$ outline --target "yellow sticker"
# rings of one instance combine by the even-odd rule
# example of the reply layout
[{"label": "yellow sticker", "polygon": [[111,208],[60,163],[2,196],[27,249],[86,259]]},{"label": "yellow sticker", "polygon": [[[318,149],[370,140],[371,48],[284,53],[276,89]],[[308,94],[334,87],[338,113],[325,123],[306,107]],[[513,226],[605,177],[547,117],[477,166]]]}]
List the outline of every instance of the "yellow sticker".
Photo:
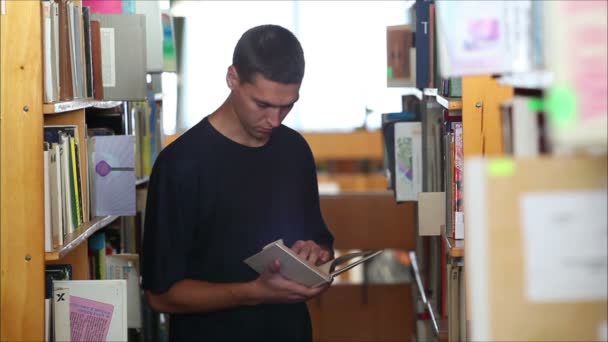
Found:
[{"label": "yellow sticker", "polygon": [[515,171],[515,166],[513,160],[509,159],[498,159],[489,161],[488,166],[488,172],[490,176],[495,177],[503,177],[512,176]]}]

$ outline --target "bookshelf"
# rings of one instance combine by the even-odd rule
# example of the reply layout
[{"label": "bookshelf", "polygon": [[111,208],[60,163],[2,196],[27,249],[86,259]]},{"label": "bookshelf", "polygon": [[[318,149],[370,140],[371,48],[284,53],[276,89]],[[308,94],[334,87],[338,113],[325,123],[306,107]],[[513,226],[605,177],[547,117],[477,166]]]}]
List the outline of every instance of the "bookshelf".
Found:
[{"label": "bookshelf", "polygon": [[444,108],[448,110],[461,110],[462,108],[462,100],[461,98],[453,97],[445,97],[440,95],[436,95],[436,99],[439,104]]},{"label": "bookshelf", "polygon": [[[110,215],[90,218],[87,155],[87,109],[111,109],[125,105],[124,100],[101,101],[85,98],[45,103],[44,89],[43,26],[41,0],[23,1],[1,1],[0,28],[0,250],[0,341],[43,341],[45,334],[45,266],[57,264],[71,264],[73,280],[90,280],[88,246],[89,238],[118,220],[118,216]],[[82,210],[82,223],[74,227],[74,231],[65,235],[62,244],[45,253],[45,204],[43,148],[43,130],[45,125],[73,125],[77,127],[78,153],[81,180]],[[138,179],[134,187],[144,188],[149,181],[147,176]],[[82,0],[74,0],[75,4],[82,5]],[[145,89],[145,77],[142,82]]]},{"label": "bookshelf", "polygon": [[1,266],[0,281],[0,340],[19,340],[41,341],[44,337],[44,237],[42,228],[44,224],[43,179],[43,161],[41,157],[43,116],[42,111],[42,97],[41,48],[40,5],[38,1],[17,2],[9,1],[3,3],[5,10],[0,16],[0,71],[1,83],[0,94],[0,180],[0,238],[1,242],[0,251]]},{"label": "bookshelf", "polygon": [[[476,341],[501,340],[605,340],[607,335],[606,265],[606,150],[606,41],[606,2],[572,2],[504,1],[457,5],[448,1],[417,1],[417,26],[429,13],[432,37],[435,27],[437,50],[415,70],[426,74],[429,67],[441,66],[441,77],[462,77],[462,98],[443,96],[449,85],[442,82],[439,93],[433,88],[438,82],[423,84],[421,107],[428,109],[434,100],[445,111],[462,111],[464,239],[456,239],[442,228],[440,236],[421,236],[417,248],[419,297],[424,307],[417,312],[437,319],[422,321],[420,340]],[[495,19],[507,34],[497,39],[505,41],[504,47],[480,58],[476,49],[466,51],[467,30],[476,22]],[[450,189],[425,189],[430,193],[443,190],[447,199]],[[574,260],[587,260],[571,268],[565,266]],[[508,37],[516,32],[522,35],[507,43]],[[584,272],[595,267],[603,272]],[[515,50],[522,52],[518,59],[513,56]],[[550,220],[569,217],[572,221]],[[444,144],[443,157],[450,150]],[[589,239],[588,243],[576,242],[580,239]]]},{"label": "bookshelf", "polygon": [[461,239],[454,239],[450,237],[448,237],[444,234],[442,234],[444,240],[446,245],[448,255],[451,257],[456,258],[463,258],[465,254],[465,241]]}]

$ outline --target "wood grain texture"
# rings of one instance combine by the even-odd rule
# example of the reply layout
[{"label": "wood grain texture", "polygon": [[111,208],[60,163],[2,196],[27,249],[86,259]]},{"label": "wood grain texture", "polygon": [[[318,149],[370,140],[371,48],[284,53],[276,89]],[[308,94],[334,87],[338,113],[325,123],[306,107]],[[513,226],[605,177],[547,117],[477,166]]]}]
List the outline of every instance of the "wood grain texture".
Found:
[{"label": "wood grain texture", "polygon": [[313,328],[313,338],[315,342],[385,341],[411,341],[415,331],[415,318],[412,309],[413,305],[411,284],[369,284],[367,285],[335,285],[330,288],[318,298],[308,302]]},{"label": "wood grain texture", "polygon": [[382,191],[386,190],[388,186],[385,174],[377,173],[364,174],[362,173],[351,174],[343,173],[345,174],[336,173],[334,174],[319,174],[317,178],[319,183],[325,182],[338,184],[340,191],[357,191],[361,192],[370,191]]},{"label": "wood grain texture", "polygon": [[463,118],[463,151],[465,158],[478,155],[497,156],[502,155],[503,151],[500,105],[505,101],[513,97],[513,88],[499,85],[497,81],[490,76],[484,75],[482,76],[467,76],[462,78],[463,88],[462,104]]},{"label": "wood grain texture", "polygon": [[73,278],[75,280],[86,280],[90,279],[89,274],[88,251],[88,245],[86,242],[81,244],[64,257],[61,259],[54,261],[47,261],[47,264],[72,264]]},{"label": "wood grain texture", "polygon": [[304,133],[302,134],[310,146],[316,161],[323,160],[358,159],[383,160],[383,144],[382,133],[379,131],[356,131],[345,133]]},{"label": "wood grain texture", "polygon": [[42,85],[41,16],[40,1],[6,1],[6,15],[2,16],[0,59],[1,68],[0,151],[0,239],[1,243],[0,254],[0,339],[4,341],[40,341],[44,339],[44,218],[42,138]]},{"label": "wood grain texture", "polygon": [[[521,195],[528,193],[554,193],[576,191],[606,191],[608,184],[607,177],[607,158],[603,157],[545,158],[513,160],[513,170],[512,174],[499,176],[485,175],[486,212],[487,218],[483,228],[488,232],[483,241],[487,246],[488,256],[472,248],[465,249],[465,260],[472,260],[482,258],[487,259],[487,268],[467,268],[467,280],[477,281],[472,275],[480,276],[488,290],[486,299],[468,288],[467,305],[472,311],[481,303],[488,308],[487,313],[471,312],[472,329],[487,332],[487,339],[495,341],[598,341],[600,325],[607,320],[608,306],[606,299],[571,300],[566,299],[551,301],[532,301],[527,294],[527,259],[525,233],[528,228],[519,220],[513,218],[523,217]],[[573,244],[559,247],[573,250],[566,253],[574,260],[586,247]],[[575,267],[563,263],[564,272]],[[466,241],[473,241],[470,234]],[[580,234],[588,233],[582,229]],[[561,228],[556,224],[556,231]],[[480,321],[487,322],[482,326]],[[489,163],[497,159],[489,159]]]},{"label": "wood grain texture", "polygon": [[389,248],[407,250],[415,250],[417,211],[416,202],[396,203],[392,192],[388,191],[379,192],[345,193],[337,195],[329,195],[321,196],[320,201],[321,208],[325,221],[335,238],[334,249],[368,249]]}]

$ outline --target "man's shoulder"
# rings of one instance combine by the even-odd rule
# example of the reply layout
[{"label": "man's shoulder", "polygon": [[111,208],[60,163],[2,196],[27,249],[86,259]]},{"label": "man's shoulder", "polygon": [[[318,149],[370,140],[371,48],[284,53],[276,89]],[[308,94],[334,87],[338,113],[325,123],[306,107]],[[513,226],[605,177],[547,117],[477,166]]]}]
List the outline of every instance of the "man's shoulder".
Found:
[{"label": "man's shoulder", "polygon": [[183,133],[172,142],[161,150],[156,159],[155,164],[160,164],[170,168],[181,168],[188,164],[190,165],[199,164],[210,157],[210,153],[213,149],[209,148],[211,138],[207,130],[201,122]]},{"label": "man's shoulder", "polygon": [[169,157],[176,157],[180,158],[187,157],[194,155],[199,155],[209,143],[211,138],[211,136],[203,121],[201,122],[182,133],[172,142],[164,148],[161,153]]},{"label": "man's shoulder", "polygon": [[287,142],[294,145],[308,148],[308,144],[307,142],[301,133],[285,125],[281,125],[279,131],[279,136],[282,142]]}]

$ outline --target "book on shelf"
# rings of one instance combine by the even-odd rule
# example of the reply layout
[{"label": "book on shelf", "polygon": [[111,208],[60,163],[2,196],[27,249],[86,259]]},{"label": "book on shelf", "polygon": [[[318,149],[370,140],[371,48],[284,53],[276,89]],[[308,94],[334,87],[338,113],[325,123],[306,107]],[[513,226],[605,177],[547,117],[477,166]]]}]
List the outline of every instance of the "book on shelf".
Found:
[{"label": "book on shelf", "polygon": [[44,180],[44,240],[45,252],[49,252],[53,250],[52,227],[51,197],[51,162],[52,152],[50,149],[50,145],[48,142],[44,142],[43,160]]},{"label": "book on shelf", "polygon": [[59,280],[53,282],[53,316],[56,341],[128,341],[127,312],[127,293],[125,280]]},{"label": "book on shelf", "polygon": [[539,50],[537,25],[531,24],[533,15],[539,11],[532,3],[536,1],[471,1],[462,3],[450,1],[437,1],[437,35],[441,76],[445,78],[456,76],[487,74],[528,72],[543,66],[536,64],[542,60],[536,56],[543,54]]},{"label": "book on shelf", "polygon": [[106,279],[122,279],[126,280],[127,294],[127,324],[129,328],[142,329],[142,321],[141,298],[139,282],[139,254],[109,254],[105,256],[106,272]]},{"label": "book on shelf", "polygon": [[397,122],[394,126],[394,164],[395,186],[395,197],[397,202],[410,201],[416,201],[418,193],[422,192],[422,166],[422,131],[420,122]]},{"label": "book on shelf", "polygon": [[415,4],[416,12],[415,42],[416,50],[416,55],[415,59],[416,63],[416,87],[420,89],[428,88],[430,84],[430,38],[429,15],[429,8],[430,2],[423,0],[416,0]]},{"label": "book on shelf", "polygon": [[62,236],[72,232],[85,221],[86,215],[83,205],[83,193],[80,168],[81,162],[79,156],[78,129],[77,125],[44,125],[44,141],[50,144],[51,152],[51,158],[49,165],[50,191],[51,209],[51,222],[54,232],[54,245],[60,244],[61,240],[58,236],[60,231]]},{"label": "book on shelf", "polygon": [[441,227],[445,226],[445,215],[441,214],[446,212],[446,192],[420,192],[418,195],[417,217],[418,221],[418,236],[441,236]]},{"label": "book on shelf", "polygon": [[130,135],[109,135],[105,136],[93,136],[89,138],[88,143],[90,183],[91,210],[92,216],[104,216],[108,215],[121,216],[131,216],[135,214],[135,137]]},{"label": "book on shelf", "polygon": [[[395,124],[399,122],[407,122],[420,121],[420,115],[412,105],[410,110],[403,109],[405,111],[394,113],[382,113],[381,126],[384,144],[383,143],[384,153],[384,165],[387,178],[390,185],[390,189],[395,190],[395,184]],[[414,96],[404,96],[414,100],[418,102],[417,98]],[[410,100],[403,100],[404,102],[409,101],[406,103],[411,104]]]},{"label": "book on shelf", "polygon": [[331,260],[321,265],[317,266],[311,264],[285,245],[282,240],[277,240],[267,245],[259,252],[243,261],[260,274],[267,270],[270,265],[277,259],[280,264],[280,268],[279,273],[286,278],[308,287],[316,287],[331,283],[334,277],[359,265],[382,253],[382,250],[374,250],[350,253]]},{"label": "book on shelf", "polygon": [[434,96],[424,96],[426,100],[421,107],[422,127],[422,141],[423,183],[422,191],[429,192],[433,192],[444,191],[444,185],[442,175],[442,132],[444,120],[444,115],[443,108],[437,102]]},{"label": "book on shelf", "polygon": [[45,298],[51,299],[53,290],[53,282],[59,280],[72,280],[73,273],[72,264],[49,264],[45,266]]},{"label": "book on shelf", "polygon": [[387,26],[387,87],[416,87],[416,50],[413,44],[413,39],[415,33],[410,25]]},{"label": "book on shelf", "polygon": [[457,239],[464,239],[465,235],[464,220],[463,189],[463,185],[462,181],[463,177],[463,165],[464,161],[463,150],[463,126],[461,122],[457,122],[454,127],[454,142],[453,146],[454,162],[452,183],[453,191],[452,197],[453,197],[452,211],[453,219],[453,233],[452,238]]},{"label": "book on shelf", "polygon": [[91,20],[100,22],[102,76],[104,100],[117,100],[134,101],[146,99],[147,92],[146,79],[146,19],[144,14],[123,15],[119,14],[103,14],[91,13]]}]

